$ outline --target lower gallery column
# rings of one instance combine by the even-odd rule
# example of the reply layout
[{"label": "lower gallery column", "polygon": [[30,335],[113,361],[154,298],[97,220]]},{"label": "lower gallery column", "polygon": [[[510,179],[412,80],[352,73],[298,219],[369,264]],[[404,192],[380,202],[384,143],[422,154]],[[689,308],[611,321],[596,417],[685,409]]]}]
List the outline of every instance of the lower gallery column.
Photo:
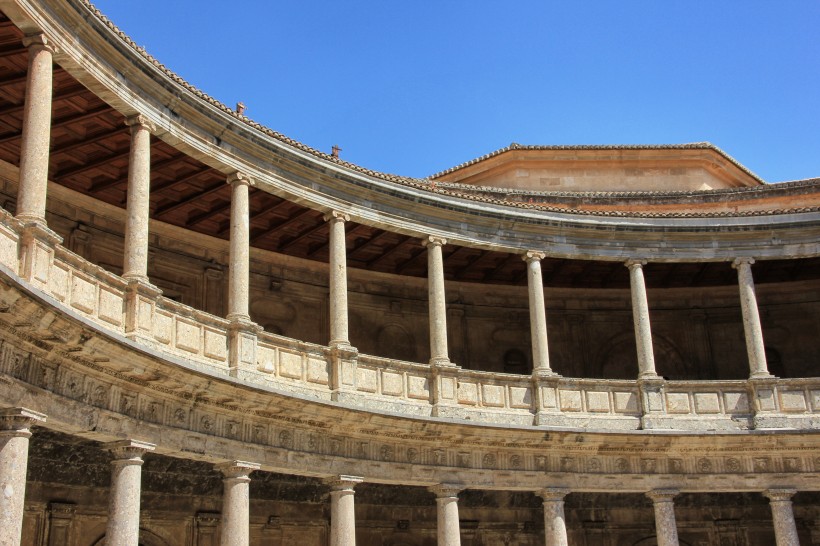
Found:
[{"label": "lower gallery column", "polygon": [[330,546],[355,546],[356,540],[354,492],[355,485],[362,482],[364,478],[344,475],[331,481],[331,511],[330,534]]},{"label": "lower gallery column", "polygon": [[565,520],[564,507],[564,498],[570,491],[564,488],[545,488],[538,493],[543,500],[544,519],[545,527],[545,542],[546,546],[568,546],[568,540]]},{"label": "lower gallery column", "polygon": [[55,49],[52,43],[42,33],[23,38],[23,43],[28,49],[29,58],[22,131],[18,194],[16,217],[26,223],[35,223],[45,227],[45,218],[52,104],[53,84],[53,56]]},{"label": "lower gallery column", "polygon": [[448,353],[448,347],[446,317],[446,306],[442,246],[447,243],[445,238],[431,236],[426,239],[424,243],[428,250],[428,293],[429,311],[430,345],[431,356],[430,365],[451,365]]},{"label": "lower gallery column", "polygon": [[461,542],[460,537],[460,527],[458,507],[458,493],[463,489],[457,485],[442,484],[429,489],[436,495],[437,511],[437,528],[438,546],[460,546]]},{"label": "lower gallery column", "polygon": [[737,270],[742,316],[751,378],[765,378],[772,377],[768,370],[759,313],[751,267],[754,262],[753,258],[736,258],[732,265]]},{"label": "lower gallery column", "polygon": [[114,454],[115,458],[112,462],[112,474],[109,503],[108,520],[106,531],[106,544],[114,546],[138,546],[139,534],[141,478],[142,457],[144,453],[155,450],[156,445],[135,440],[124,440],[107,444],[107,448]]},{"label": "lower gallery column", "polygon": [[0,410],[0,545],[19,545],[21,540],[25,493],[30,431],[30,426],[35,423],[45,421],[46,415],[23,408],[7,408]]},{"label": "lower gallery column", "polygon": [[770,499],[770,504],[772,512],[776,541],[776,546],[799,546],[799,541],[793,512],[793,508],[791,498],[796,493],[796,489],[771,489],[764,491],[764,495]]},{"label": "lower gallery column", "polygon": [[630,260],[625,263],[630,272],[631,295],[639,371],[639,378],[657,378],[655,365],[648,303],[642,266],[647,262],[639,260]]},{"label": "lower gallery column", "polygon": [[220,546],[249,546],[249,495],[250,473],[260,468],[260,464],[241,461],[231,461],[215,466],[224,476],[223,482],[224,486],[221,525]]},{"label": "lower gallery column", "polygon": [[657,542],[658,546],[679,546],[674,507],[673,498],[678,494],[678,490],[668,489],[660,489],[648,492],[647,495],[653,502],[654,507]]}]

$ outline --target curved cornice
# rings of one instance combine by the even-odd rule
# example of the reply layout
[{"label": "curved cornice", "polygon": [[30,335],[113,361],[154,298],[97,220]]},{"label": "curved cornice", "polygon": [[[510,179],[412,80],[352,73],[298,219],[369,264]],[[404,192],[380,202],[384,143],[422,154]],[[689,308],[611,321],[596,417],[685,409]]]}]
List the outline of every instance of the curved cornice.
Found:
[{"label": "curved cornice", "polygon": [[361,223],[411,236],[437,235],[446,237],[452,244],[517,253],[535,249],[556,257],[613,260],[642,258],[659,261],[728,261],[740,254],[753,255],[759,259],[820,255],[820,211],[808,206],[764,215],[643,215],[639,213],[601,214],[527,203],[515,203],[436,188],[432,182],[380,174],[330,157],[253,122],[193,88],[139,48],[88,4],[81,0],[4,0],[0,6],[24,32],[45,31],[62,51],[55,59],[73,76],[124,115],[143,114],[157,126],[157,137],[227,174],[238,171],[252,176],[263,190],[321,211],[339,210]]}]

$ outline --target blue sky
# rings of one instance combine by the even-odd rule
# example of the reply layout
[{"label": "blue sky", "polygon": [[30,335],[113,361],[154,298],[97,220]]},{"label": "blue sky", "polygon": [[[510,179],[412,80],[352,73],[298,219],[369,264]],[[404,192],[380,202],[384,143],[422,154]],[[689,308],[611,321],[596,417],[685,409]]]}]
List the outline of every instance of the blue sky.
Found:
[{"label": "blue sky", "polygon": [[820,2],[815,0],[757,1],[529,1],[450,0],[403,2],[384,0],[334,1],[204,0],[97,0],[96,5],[116,24],[165,65],[208,94],[231,106],[243,100],[248,117],[327,153],[337,143],[344,159],[379,171],[423,177],[515,142],[523,144],[655,144],[711,141],[768,182],[820,177]]}]

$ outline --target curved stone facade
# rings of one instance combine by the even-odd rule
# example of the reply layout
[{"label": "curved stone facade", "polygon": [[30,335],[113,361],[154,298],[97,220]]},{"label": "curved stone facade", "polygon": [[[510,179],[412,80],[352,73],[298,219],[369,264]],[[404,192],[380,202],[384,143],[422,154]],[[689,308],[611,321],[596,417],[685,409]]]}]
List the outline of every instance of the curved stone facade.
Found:
[{"label": "curved stone facade", "polygon": [[[820,540],[820,450],[820,378],[816,377],[820,314],[820,180],[765,184],[712,144],[634,147],[524,147],[515,145],[427,179],[410,179],[369,171],[290,140],[217,103],[170,73],[82,0],[2,0],[0,110],[10,131],[0,135],[0,484],[0,544],[339,544],[665,544],[808,544]],[[609,178],[641,191],[592,191]]]}]

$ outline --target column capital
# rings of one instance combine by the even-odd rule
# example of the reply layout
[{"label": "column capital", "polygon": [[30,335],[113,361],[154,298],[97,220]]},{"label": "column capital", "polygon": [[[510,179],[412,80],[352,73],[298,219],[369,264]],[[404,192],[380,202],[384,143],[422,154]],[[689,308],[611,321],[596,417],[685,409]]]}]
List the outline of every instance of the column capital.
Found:
[{"label": "column capital", "polygon": [[522,260],[528,263],[535,261],[539,261],[543,260],[546,256],[545,252],[537,251],[528,251],[522,256]]},{"label": "column capital", "polygon": [[246,174],[238,171],[228,175],[226,181],[230,185],[245,185],[251,187],[256,186],[256,181]]},{"label": "column capital", "polygon": [[141,114],[138,114],[127,117],[125,121],[125,125],[131,127],[132,129],[137,128],[144,128],[151,132],[156,131],[156,127],[154,123],[148,119],[145,115]]},{"label": "column capital", "polygon": [[628,269],[632,270],[636,268],[641,268],[647,264],[647,260],[633,259],[628,259],[624,264]]},{"label": "column capital", "polygon": [[537,495],[541,497],[544,502],[548,502],[563,501],[564,497],[572,491],[568,488],[558,487],[547,487],[549,488],[544,488],[538,491]]},{"label": "column capital", "polygon": [[134,463],[142,463],[142,457],[146,452],[153,451],[157,446],[151,443],[132,439],[127,439],[104,444],[104,447],[114,455],[116,460],[130,461]]},{"label": "column capital", "polygon": [[763,491],[764,496],[770,499],[770,501],[776,502],[791,501],[791,499],[797,492],[797,490],[793,488],[774,488]]},{"label": "column capital", "polygon": [[423,246],[428,248],[431,246],[443,246],[447,244],[447,239],[443,237],[430,235],[423,239],[422,242]]},{"label": "column capital", "polygon": [[363,482],[365,478],[361,477],[348,475],[338,475],[325,481],[331,488],[331,492],[344,491],[348,491],[352,492],[356,485]]},{"label": "column capital", "polygon": [[333,210],[328,212],[323,215],[324,220],[328,222],[334,221],[339,222],[346,222],[350,221],[350,216],[347,214],[340,211]]},{"label": "column capital", "polygon": [[29,426],[39,422],[45,422],[47,417],[43,414],[26,408],[18,407],[0,409],[0,435],[7,436],[9,432],[16,436],[30,436]]},{"label": "column capital", "polygon": [[23,45],[28,48],[37,48],[46,50],[53,54],[59,53],[59,50],[51,39],[43,33],[37,33],[31,35],[25,36],[22,40]]},{"label": "column capital", "polygon": [[672,502],[675,496],[679,495],[679,490],[675,489],[668,488],[666,489],[657,489],[649,491],[645,494],[655,503],[664,502]]},{"label": "column capital", "polygon": [[457,484],[438,484],[430,487],[428,489],[436,495],[436,498],[457,498],[459,493],[464,490],[464,486]]},{"label": "column capital", "polygon": [[249,475],[253,472],[260,469],[261,465],[258,463],[236,460],[220,463],[215,465],[215,468],[221,472],[226,479],[237,479],[250,481]]},{"label": "column capital", "polygon": [[755,259],[751,257],[738,257],[733,260],[732,264],[732,268],[737,269],[743,266],[750,266],[755,263]]}]

